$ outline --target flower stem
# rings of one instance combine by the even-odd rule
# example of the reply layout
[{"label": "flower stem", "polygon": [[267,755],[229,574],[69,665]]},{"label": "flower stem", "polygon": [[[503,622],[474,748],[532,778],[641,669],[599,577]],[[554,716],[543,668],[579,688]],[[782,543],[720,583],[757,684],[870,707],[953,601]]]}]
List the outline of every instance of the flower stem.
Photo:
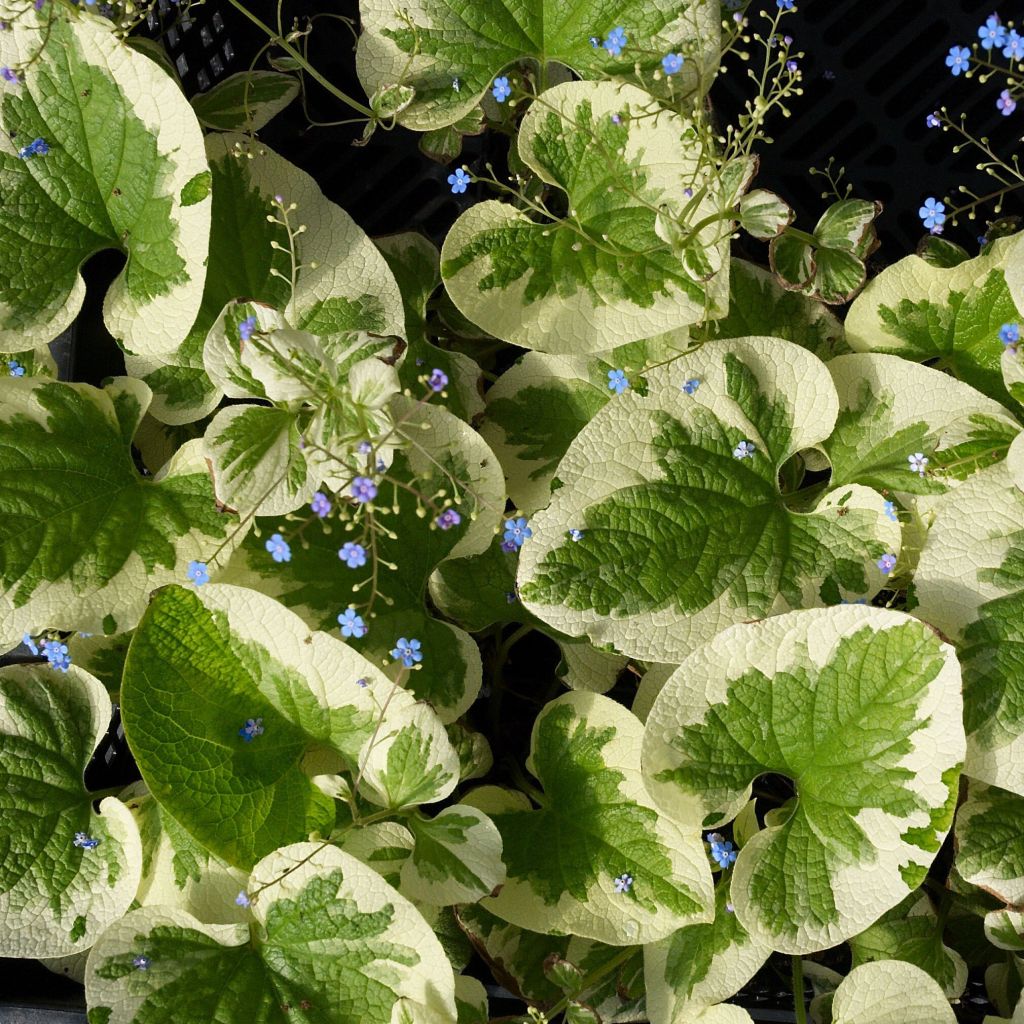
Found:
[{"label": "flower stem", "polygon": [[797,1024],[807,1024],[807,1016],[804,995],[804,987],[802,961],[801,956],[792,956],[792,988]]}]

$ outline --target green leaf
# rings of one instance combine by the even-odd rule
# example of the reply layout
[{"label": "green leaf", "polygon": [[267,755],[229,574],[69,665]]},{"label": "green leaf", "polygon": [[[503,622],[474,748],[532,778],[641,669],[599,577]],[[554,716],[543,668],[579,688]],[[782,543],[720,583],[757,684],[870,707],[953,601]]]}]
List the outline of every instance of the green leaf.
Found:
[{"label": "green leaf", "polygon": [[998,332],[1003,323],[1024,320],[1011,296],[1005,278],[1010,240],[997,240],[988,253],[947,269],[931,265],[917,256],[909,256],[878,274],[851,307],[846,320],[847,342],[857,351],[889,352],[919,362],[938,360],[938,365],[990,397],[1005,402],[1007,397],[999,365],[1003,348]]},{"label": "green leaf", "polygon": [[[702,228],[681,252],[666,240],[667,223],[681,213],[680,183],[696,183],[705,159],[692,126],[668,110],[650,116],[651,96],[630,85],[576,82],[554,87],[524,116],[518,138],[519,155],[543,180],[566,193],[573,219],[539,222],[512,205],[492,200],[478,203],[460,216],[443,242],[440,271],[451,299],[467,317],[495,336],[520,346],[560,354],[596,352],[674,329],[724,311],[728,276],[726,252],[729,225],[724,219]],[[687,208],[689,226],[720,212],[718,195],[702,191]],[[690,270],[685,259],[699,252],[706,266]]]},{"label": "green leaf", "polygon": [[[531,0],[521,5],[505,0],[481,0],[468,9],[449,0],[366,0],[361,9],[363,31],[357,53],[357,70],[367,96],[396,81],[415,88],[416,98],[400,117],[401,123],[420,132],[456,123],[472,111],[492,86],[492,79],[503,72],[514,78],[512,65],[528,59],[565,65],[583,79],[632,74],[635,63],[647,81],[667,51],[688,54],[682,71],[661,87],[675,96],[692,92],[701,77],[710,82],[719,60],[720,16],[717,2],[698,0],[682,9],[670,0],[618,0],[609,7],[590,0],[567,10],[554,0]],[[606,34],[617,26],[625,26],[629,43],[618,58],[591,44],[590,36]]]},{"label": "green leaf", "polygon": [[[781,466],[797,451],[819,444],[832,430],[838,403],[827,367],[805,350],[776,338],[709,342],[673,366],[647,374],[648,396],[626,392],[605,406],[577,436],[557,471],[561,485],[547,508],[532,519],[533,536],[521,549],[519,589],[526,608],[566,634],[584,634],[600,646],[610,642],[622,653],[650,661],[675,662],[726,625],[800,607],[817,606],[875,593],[886,581],[875,562],[885,552],[899,553],[899,526],[886,518],[881,495],[851,484],[826,493],[810,513],[791,511],[778,483]],[[754,456],[741,459],[734,455],[741,441],[755,444]],[[702,382],[692,397],[679,389],[689,378]],[[574,543],[565,531],[582,529],[583,539]]]},{"label": "green leaf", "polygon": [[743,195],[739,205],[739,220],[741,227],[754,237],[765,241],[773,239],[792,223],[795,214],[790,205],[769,190],[758,189]]},{"label": "green leaf", "polygon": [[[665,937],[685,925],[710,919],[713,900],[707,861],[696,830],[684,830],[654,811],[640,776],[638,754],[643,727],[632,715],[609,698],[574,691],[548,703],[534,725],[528,766],[544,787],[543,804],[536,810],[492,815],[502,837],[508,877],[498,897],[482,901],[486,909],[517,925],[546,931],[567,932],[614,945],[639,944]],[[616,891],[615,880],[627,874],[632,880],[624,893]]]},{"label": "green leaf", "polygon": [[354,856],[384,878],[386,883],[399,890],[402,870],[410,855],[415,843],[413,835],[406,826],[395,821],[382,821],[343,830],[334,841],[339,848]]},{"label": "green leaf", "polygon": [[985,916],[984,925],[986,939],[998,948],[1019,952],[1024,951],[1024,912],[1005,909],[989,911]]},{"label": "green leaf", "polygon": [[455,979],[455,996],[458,1013],[458,1024],[489,1024],[489,999],[487,991],[481,982],[473,977],[465,975],[458,975]]},{"label": "green leaf", "polygon": [[[171,1019],[182,1024],[208,1024],[214,992],[218,1018],[230,1023],[257,1020],[281,1024],[299,1016],[341,1024],[456,1024],[454,977],[438,940],[415,907],[356,858],[332,848],[300,843],[275,851],[257,864],[249,881],[251,913],[248,923],[228,925],[205,924],[183,911],[161,907],[136,909],[107,931],[94,948],[87,967],[86,996],[91,1015],[107,1007],[109,1024],[161,1024]],[[131,964],[136,955],[148,956],[151,967],[141,972]]]},{"label": "green leaf", "polygon": [[901,613],[853,606],[797,612],[726,630],[683,662],[656,698],[646,724],[643,757],[645,781],[660,806],[678,820],[697,823],[748,794],[746,788],[763,773],[781,774],[793,782],[796,799],[743,847],[732,870],[731,897],[739,922],[754,936],[787,953],[820,951],[860,932],[919,885],[951,825],[964,749],[959,674],[954,652],[927,627]]},{"label": "green leaf", "polygon": [[965,880],[993,894],[1008,904],[1024,905],[1024,797],[999,788],[972,781],[966,802],[958,810],[956,822],[957,866]]},{"label": "green leaf", "polygon": [[[125,730],[147,786],[164,808],[202,845],[234,866],[246,868],[283,843],[304,839],[316,830],[327,835],[334,821],[334,805],[304,771],[304,759],[318,752],[351,771],[367,765],[369,745],[385,699],[389,704],[372,752],[381,755],[401,739],[390,731],[407,729],[414,701],[365,659],[330,636],[315,632],[269,597],[237,587],[208,584],[197,592],[169,586],[155,594],[129,648],[121,696]],[[239,732],[249,719],[262,718],[264,733],[247,742]],[[442,729],[438,746],[448,743]]]},{"label": "green leaf", "polygon": [[[4,822],[0,848],[0,954],[6,957],[61,956],[88,949],[105,928],[123,915],[137,892],[142,862],[139,834],[128,808],[114,797],[101,799],[97,813],[83,782],[83,771],[110,723],[111,703],[103,687],[89,674],[73,665],[64,675],[34,664],[0,669],[0,817]],[[74,845],[77,832],[99,841],[93,848],[83,848]]]},{"label": "green leaf", "polygon": [[902,1024],[956,1024],[956,1017],[939,985],[921,969],[903,961],[889,960],[865,964],[853,969],[836,990],[832,1006],[832,1024],[891,1024],[896,1019]]},{"label": "green leaf", "polygon": [[411,898],[435,905],[475,902],[490,893],[505,880],[505,870],[501,857],[502,843],[497,828],[488,816],[475,808],[459,804],[444,809],[431,820],[415,814],[406,820],[415,839],[415,846],[402,871],[402,888]]},{"label": "green leaf", "polygon": [[298,79],[292,75],[269,71],[248,71],[231,75],[208,90],[193,97],[192,106],[199,121],[205,127],[220,131],[254,132],[259,130],[296,98],[300,88]]},{"label": "green leaf", "polygon": [[0,582],[0,636],[11,642],[46,627],[108,634],[133,627],[143,612],[149,591],[173,580],[183,580],[189,560],[202,559],[216,546],[235,543],[225,535],[235,521],[217,509],[199,441],[184,446],[156,478],[143,478],[132,463],[130,441],[149,401],[149,389],[141,382],[118,377],[103,391],[87,385],[8,378],[0,379]]},{"label": "green leaf", "polygon": [[[945,374],[895,356],[875,354],[854,354],[837,357],[828,366],[839,396],[840,411],[833,434],[822,446],[832,465],[832,484],[857,483],[902,495],[941,494],[977,470],[1003,459],[1020,426],[998,403]],[[918,452],[930,459],[925,478],[912,469],[907,458]]]},{"label": "green leaf", "polygon": [[[18,349],[51,341],[77,316],[86,289],[78,267],[100,249],[118,248],[128,254],[127,264],[107,294],[103,316],[109,332],[129,351],[156,356],[171,353],[183,339],[199,309],[212,213],[208,201],[190,202],[189,183],[207,171],[200,128],[177,84],[152,60],[122,45],[108,21],[85,13],[71,17],[29,14],[11,20],[9,30],[0,34],[0,64],[25,68],[23,85],[3,92],[0,115],[4,132],[18,138],[0,153],[0,256],[6,269],[0,284],[0,348]],[[21,159],[16,148],[43,137],[50,152]]]},{"label": "green leaf", "polygon": [[771,945],[750,936],[739,922],[729,903],[729,887],[724,880],[715,888],[715,921],[684,927],[668,938],[644,947],[644,973],[651,1024],[671,1024],[697,1014],[704,1008],[728,999],[741,989],[764,964],[771,952]]}]

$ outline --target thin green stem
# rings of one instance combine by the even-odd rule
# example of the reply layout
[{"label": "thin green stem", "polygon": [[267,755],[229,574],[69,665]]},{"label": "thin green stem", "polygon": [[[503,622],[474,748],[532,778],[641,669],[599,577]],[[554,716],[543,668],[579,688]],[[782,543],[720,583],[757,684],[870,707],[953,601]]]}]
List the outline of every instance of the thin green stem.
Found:
[{"label": "thin green stem", "polygon": [[804,994],[804,986],[802,960],[801,956],[792,956],[792,988],[797,1024],[807,1024],[807,1013]]}]

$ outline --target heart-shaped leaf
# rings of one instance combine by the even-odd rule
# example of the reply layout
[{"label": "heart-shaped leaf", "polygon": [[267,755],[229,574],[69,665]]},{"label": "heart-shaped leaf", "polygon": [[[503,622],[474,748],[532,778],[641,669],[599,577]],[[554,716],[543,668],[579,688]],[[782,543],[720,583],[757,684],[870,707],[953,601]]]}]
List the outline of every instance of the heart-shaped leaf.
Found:
[{"label": "heart-shaped leaf", "polygon": [[958,809],[955,832],[957,843],[957,869],[965,880],[995,895],[1006,903],[1019,906],[1024,903],[1024,797],[999,788],[972,781],[966,802]]},{"label": "heart-shaped leaf", "polygon": [[956,1017],[939,985],[921,969],[903,961],[887,960],[865,964],[855,968],[841,983],[835,993],[832,1004],[832,1024],[891,1024],[895,1019],[904,1024],[956,1024]]}]

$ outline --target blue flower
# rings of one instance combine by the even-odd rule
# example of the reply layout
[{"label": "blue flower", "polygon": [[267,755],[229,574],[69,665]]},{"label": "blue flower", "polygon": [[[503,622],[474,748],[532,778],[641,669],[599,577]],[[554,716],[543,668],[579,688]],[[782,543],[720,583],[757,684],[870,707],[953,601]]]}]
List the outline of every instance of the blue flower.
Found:
[{"label": "blue flower", "polygon": [[608,378],[608,388],[620,396],[630,385],[629,381],[622,370],[616,369],[614,370],[609,370],[607,374]]},{"label": "blue flower", "polygon": [[506,76],[496,77],[493,84],[492,93],[495,100],[499,103],[504,103],[511,94],[511,88],[509,80]]},{"label": "blue flower", "polygon": [[360,678],[356,680],[356,685],[362,688],[367,688],[369,684],[367,678]]},{"label": "blue flower", "polygon": [[934,197],[927,197],[919,210],[919,215],[925,227],[933,231],[937,228],[941,228],[945,221],[945,207],[943,203],[939,201]]},{"label": "blue flower", "polygon": [[36,155],[46,155],[49,151],[49,146],[43,138],[37,137],[33,142],[26,146],[19,149],[18,154],[21,159],[26,160]]},{"label": "blue flower", "polygon": [[100,840],[92,837],[86,833],[79,831],[74,834],[73,846],[84,849],[92,849],[98,846]]},{"label": "blue flower", "polygon": [[248,316],[239,325],[238,331],[241,341],[249,341],[257,326],[257,320],[255,316]]},{"label": "blue flower", "polygon": [[916,473],[923,478],[925,475],[925,467],[929,464],[929,459],[922,452],[917,452],[907,457],[910,470]]},{"label": "blue flower", "polygon": [[926,126],[929,128],[936,128],[941,126],[941,120],[939,112],[935,111],[936,112],[929,113],[926,118]]},{"label": "blue flower", "polygon": [[954,45],[950,50],[945,60],[946,66],[950,68],[951,72],[954,76],[959,76],[962,72],[967,71],[970,65],[971,52],[969,48]]},{"label": "blue flower", "polygon": [[622,50],[627,44],[627,37],[622,26],[617,26],[610,32],[603,42],[602,45],[609,55],[617,57],[621,54]]},{"label": "blue flower", "polygon": [[68,654],[68,647],[58,640],[44,640],[41,646],[50,668],[66,673],[71,665],[71,660]]},{"label": "blue flower", "polygon": [[331,502],[323,492],[317,491],[314,495],[310,505],[311,511],[320,518],[326,517],[331,512]]},{"label": "blue flower", "polygon": [[357,446],[357,451],[359,454],[366,455],[370,454],[372,450],[372,443],[368,440],[362,440]]},{"label": "blue flower", "polygon": [[589,41],[592,47],[596,49],[601,46],[601,39],[597,36],[590,36]]},{"label": "blue flower", "polygon": [[518,550],[519,546],[515,541],[503,540],[501,546],[501,550],[506,553],[513,553]]},{"label": "blue flower", "polygon": [[21,377],[25,375],[25,368],[16,360],[9,360],[7,364],[9,371],[9,376],[14,377]]},{"label": "blue flower", "polygon": [[352,569],[364,566],[366,563],[366,550],[362,545],[352,542],[346,542],[338,551],[338,557],[345,563],[348,568]]},{"label": "blue flower", "polygon": [[1016,61],[1024,61],[1024,36],[1020,35],[1015,29],[1010,29],[1007,35],[1006,44],[1002,52],[1004,58]]},{"label": "blue flower", "polygon": [[1016,322],[1012,323],[1004,323],[999,330],[999,338],[1004,345],[1014,345],[1020,341],[1020,325]]},{"label": "blue flower", "polygon": [[1016,109],[1017,103],[1008,90],[1004,88],[996,102],[997,109],[999,109],[1004,116],[1010,116]]},{"label": "blue flower", "polygon": [[627,873],[622,874],[613,880],[614,884],[614,889],[616,893],[624,894],[629,892],[633,884],[634,880],[632,876]]},{"label": "blue flower", "polygon": [[151,962],[149,958],[141,954],[133,957],[132,964],[136,969],[144,971],[150,967]]},{"label": "blue flower", "polygon": [[719,833],[715,832],[708,835],[707,840],[709,844],[712,858],[723,868],[728,868],[736,859],[737,855],[732,842],[727,840]]},{"label": "blue flower", "polygon": [[189,563],[186,575],[197,587],[201,586],[209,582],[208,567],[207,563],[194,560]]},{"label": "blue flower", "polygon": [[741,460],[748,458],[752,458],[756,451],[756,445],[752,442],[748,440],[743,440],[734,448],[732,453],[735,458]]},{"label": "blue flower", "polygon": [[251,742],[253,738],[262,735],[264,731],[261,717],[247,719],[245,725],[238,730],[238,735],[247,742]]},{"label": "blue flower", "polygon": [[246,892],[244,890],[239,892],[235,899],[235,904],[241,907],[250,907],[250,900]]},{"label": "blue flower", "polygon": [[662,67],[666,75],[672,75],[678,73],[681,69],[685,61],[685,57],[678,53],[668,53],[661,59]]},{"label": "blue flower", "polygon": [[691,396],[695,394],[701,383],[700,379],[688,379],[681,387],[682,391]]},{"label": "blue flower", "polygon": [[350,607],[344,612],[338,615],[337,620],[341,628],[342,636],[347,637],[362,638],[368,632],[368,628],[362,617],[358,615],[353,607]]},{"label": "blue flower", "polygon": [[796,73],[798,70],[798,64],[795,59],[791,59],[786,61],[785,67],[788,72],[792,73]]},{"label": "blue flower", "polygon": [[574,542],[579,542],[584,537],[584,531],[574,528],[568,531],[569,538]]},{"label": "blue flower", "polygon": [[792,10],[794,7],[794,0],[776,0],[776,4],[778,9],[783,10]]},{"label": "blue flower", "polygon": [[372,501],[376,496],[378,492],[376,485],[370,478],[362,476],[357,476],[353,481],[351,487],[351,493],[354,499],[360,503],[366,503]]},{"label": "blue flower", "polygon": [[992,14],[987,18],[985,23],[978,30],[978,35],[983,49],[990,50],[994,47],[1002,47],[1006,43],[1007,35],[1007,30],[1001,23],[998,15]]},{"label": "blue flower", "polygon": [[20,80],[18,73],[7,65],[0,67],[0,78],[9,83],[14,84],[18,84]]},{"label": "blue flower", "polygon": [[897,561],[896,555],[892,553],[887,553],[880,557],[876,564],[880,571],[885,575],[889,575],[895,566]]},{"label": "blue flower", "polygon": [[503,537],[505,544],[512,546],[511,550],[521,547],[526,539],[532,537],[532,531],[527,524],[527,520],[524,516],[516,519],[507,519],[504,524],[505,530]]},{"label": "blue flower", "polygon": [[427,382],[430,389],[439,394],[446,387],[449,382],[448,376],[440,369],[434,367]]},{"label": "blue flower", "polygon": [[291,550],[289,545],[284,539],[280,533],[275,533],[266,541],[265,546],[266,550],[271,554],[274,561],[278,563],[289,562],[291,559]]},{"label": "blue flower", "polygon": [[451,188],[451,193],[456,194],[465,193],[468,185],[472,180],[471,176],[462,168],[457,168],[454,172],[448,176],[447,180]]},{"label": "blue flower", "polygon": [[32,655],[37,656],[39,655],[39,649],[30,634],[27,632],[23,634],[22,643],[28,648]]},{"label": "blue flower", "polygon": [[447,530],[461,523],[461,515],[453,508],[450,507],[445,509],[436,517],[435,522],[436,526],[442,530]]},{"label": "blue flower", "polygon": [[405,667],[410,667],[423,660],[423,656],[420,650],[421,644],[418,639],[407,639],[403,637],[398,639],[394,648],[390,652],[392,657],[400,660]]},{"label": "blue flower", "polygon": [[894,502],[890,500],[891,501],[885,501],[884,506],[884,513],[891,521],[896,522],[898,521],[898,516],[895,507]]}]

